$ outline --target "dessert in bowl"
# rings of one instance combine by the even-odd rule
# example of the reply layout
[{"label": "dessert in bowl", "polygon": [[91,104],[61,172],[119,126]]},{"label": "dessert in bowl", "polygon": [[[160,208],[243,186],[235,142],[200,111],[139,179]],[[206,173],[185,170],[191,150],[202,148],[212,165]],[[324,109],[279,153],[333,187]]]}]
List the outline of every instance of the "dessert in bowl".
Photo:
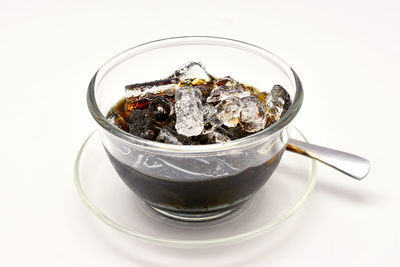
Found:
[{"label": "dessert in bowl", "polygon": [[[100,126],[99,130],[104,147],[115,169],[127,186],[152,208],[165,215],[177,219],[189,221],[202,221],[218,218],[229,213],[239,207],[253,196],[267,181],[279,163],[290,135],[291,122],[301,107],[303,94],[300,82],[295,72],[278,57],[259,47],[239,41],[214,37],[179,37],[155,41],[134,47],[114,57],[100,68],[91,81],[88,92],[88,105],[91,113]],[[133,131],[116,125],[115,118],[111,118],[110,112],[125,94],[127,84],[138,84],[169,75],[172,69],[191,61],[202,62],[211,73],[219,77],[229,75],[240,81],[253,85],[262,93],[270,90],[276,84],[282,85],[291,97],[291,105],[277,121],[269,124],[265,118],[266,128],[246,134],[237,138],[222,139],[214,137],[218,130],[214,125],[205,132],[206,119],[201,126],[185,132],[185,127],[176,129],[180,135],[188,138],[172,140],[159,137],[165,127],[157,126],[152,137],[140,135],[138,127]],[[203,144],[199,141],[191,143],[183,141],[189,138],[193,141],[193,135],[196,131],[210,138]],[[183,122],[176,117],[175,126]],[[235,129],[241,125],[239,119],[236,124]],[[228,137],[230,127],[225,127]],[[179,93],[174,92],[175,99]],[[128,88],[141,88],[132,86]]]}]

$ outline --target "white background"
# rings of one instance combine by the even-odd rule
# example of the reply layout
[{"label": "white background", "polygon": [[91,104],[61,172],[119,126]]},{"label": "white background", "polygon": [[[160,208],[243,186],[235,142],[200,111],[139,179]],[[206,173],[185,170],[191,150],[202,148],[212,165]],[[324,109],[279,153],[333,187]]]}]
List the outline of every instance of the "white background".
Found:
[{"label": "white background", "polygon": [[[398,1],[341,0],[329,1],[148,1],[22,1],[0,0],[0,109],[1,113],[0,252],[0,266],[364,266],[400,266],[400,230],[399,117],[400,5]],[[259,45],[279,55],[295,69],[302,80],[305,92],[305,101],[296,124],[313,143],[356,153],[371,160],[372,168],[369,176],[360,183],[319,164],[318,183],[310,199],[289,225],[257,239],[237,245],[213,249],[187,250],[164,248],[124,237],[93,217],[79,199],[73,184],[73,164],[78,149],[87,136],[96,126],[87,110],[85,96],[89,80],[99,66],[116,53],[143,42],[177,35],[214,35],[238,39]]]}]

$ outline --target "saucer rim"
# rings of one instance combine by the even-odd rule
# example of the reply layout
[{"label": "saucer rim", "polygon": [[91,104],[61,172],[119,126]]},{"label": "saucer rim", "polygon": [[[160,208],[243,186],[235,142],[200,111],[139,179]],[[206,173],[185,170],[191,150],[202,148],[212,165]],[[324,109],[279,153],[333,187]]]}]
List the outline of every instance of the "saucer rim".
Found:
[{"label": "saucer rim", "polygon": [[[75,186],[79,196],[84,203],[95,216],[107,225],[121,232],[138,239],[160,245],[172,247],[182,247],[186,248],[195,247],[209,247],[226,245],[243,241],[259,236],[269,231],[285,221],[298,211],[304,204],[314,189],[315,187],[317,176],[317,161],[313,159],[309,159],[311,168],[307,183],[306,188],[292,207],[291,207],[284,212],[261,227],[251,231],[226,237],[203,240],[194,239],[192,240],[187,240],[168,238],[160,238],[149,235],[141,234],[131,230],[116,222],[101,212],[89,199],[86,195],[81,183],[81,178],[79,172],[81,158],[86,145],[98,130],[95,130],[88,136],[82,145],[76,157],[74,168],[74,176]],[[308,141],[301,131],[294,127],[293,127],[292,131],[296,131],[306,143]]]}]

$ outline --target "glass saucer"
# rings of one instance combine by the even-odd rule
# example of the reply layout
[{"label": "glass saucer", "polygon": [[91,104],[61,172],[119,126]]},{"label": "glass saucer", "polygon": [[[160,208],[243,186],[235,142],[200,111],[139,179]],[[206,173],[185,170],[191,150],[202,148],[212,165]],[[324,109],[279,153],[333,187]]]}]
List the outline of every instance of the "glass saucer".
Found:
[{"label": "glass saucer", "polygon": [[[168,218],[150,208],[145,204],[124,184],[111,165],[102,145],[99,134],[95,131],[88,138],[82,146],[77,156],[75,166],[75,183],[80,197],[93,214],[103,222],[115,229],[135,238],[166,246],[179,247],[207,247],[231,244],[252,238],[267,232],[287,219],[297,211],[304,203],[314,188],[317,174],[315,161],[295,154],[286,152],[276,170],[268,181],[255,196],[233,212],[222,218],[206,222],[182,222]],[[294,128],[290,137],[306,141],[301,132]]]}]

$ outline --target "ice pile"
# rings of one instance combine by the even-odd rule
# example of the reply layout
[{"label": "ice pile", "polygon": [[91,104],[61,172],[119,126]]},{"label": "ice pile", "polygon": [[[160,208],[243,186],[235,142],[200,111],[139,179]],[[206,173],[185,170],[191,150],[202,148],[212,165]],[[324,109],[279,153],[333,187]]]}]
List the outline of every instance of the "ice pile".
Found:
[{"label": "ice pile", "polygon": [[110,112],[109,117],[119,128],[139,137],[166,143],[191,145],[202,144],[223,143],[250,135],[261,130],[277,121],[284,115],[291,105],[290,96],[282,86],[275,84],[270,93],[259,92],[253,87],[245,85],[228,76],[218,79],[209,74],[201,63],[195,62],[189,62],[177,70],[167,78],[150,82],[126,85],[126,100],[124,104],[116,107]]}]

